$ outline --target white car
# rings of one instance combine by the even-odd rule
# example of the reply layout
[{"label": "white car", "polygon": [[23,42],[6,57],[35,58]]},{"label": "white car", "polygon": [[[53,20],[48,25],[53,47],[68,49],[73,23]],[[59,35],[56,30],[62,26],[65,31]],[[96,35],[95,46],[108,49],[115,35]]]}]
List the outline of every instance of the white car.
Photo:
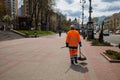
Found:
[{"label": "white car", "polygon": [[97,33],[95,29],[94,32],[95,35]]},{"label": "white car", "polygon": [[114,33],[119,34],[120,34],[120,30],[118,30]]}]

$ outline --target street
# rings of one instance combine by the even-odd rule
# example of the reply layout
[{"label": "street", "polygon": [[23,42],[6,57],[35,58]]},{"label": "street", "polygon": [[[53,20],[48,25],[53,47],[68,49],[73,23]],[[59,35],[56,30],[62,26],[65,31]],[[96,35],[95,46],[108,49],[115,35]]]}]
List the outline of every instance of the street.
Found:
[{"label": "street", "polygon": [[109,43],[119,44],[120,42],[120,35],[111,35],[109,36],[104,36],[104,40],[107,41],[111,42]]},{"label": "street", "polygon": [[[114,44],[119,44],[120,42],[120,35],[111,34],[108,36],[104,36],[104,40]],[[99,38],[99,35],[97,34],[96,33],[95,38]]]}]

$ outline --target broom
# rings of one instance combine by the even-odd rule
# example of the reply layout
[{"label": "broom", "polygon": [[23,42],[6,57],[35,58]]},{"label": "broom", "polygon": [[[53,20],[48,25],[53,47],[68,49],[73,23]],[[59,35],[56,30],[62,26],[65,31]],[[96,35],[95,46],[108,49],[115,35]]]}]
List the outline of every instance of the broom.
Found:
[{"label": "broom", "polygon": [[79,46],[79,55],[78,60],[85,61],[83,60],[87,60],[86,56],[81,52],[81,48]]},{"label": "broom", "polygon": [[[86,56],[81,52],[81,48],[79,46],[79,55],[78,60],[85,61],[83,60],[87,60]],[[66,46],[62,46],[64,47],[60,47],[62,48],[66,48]]]}]

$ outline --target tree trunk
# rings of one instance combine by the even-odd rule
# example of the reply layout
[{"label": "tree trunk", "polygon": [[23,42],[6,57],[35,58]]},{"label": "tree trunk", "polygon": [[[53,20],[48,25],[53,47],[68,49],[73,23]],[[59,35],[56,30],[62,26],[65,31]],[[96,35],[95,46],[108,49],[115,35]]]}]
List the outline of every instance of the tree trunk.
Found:
[{"label": "tree trunk", "polygon": [[101,31],[99,37],[99,42],[102,43],[104,42],[103,35],[103,29],[104,23],[103,21]]}]

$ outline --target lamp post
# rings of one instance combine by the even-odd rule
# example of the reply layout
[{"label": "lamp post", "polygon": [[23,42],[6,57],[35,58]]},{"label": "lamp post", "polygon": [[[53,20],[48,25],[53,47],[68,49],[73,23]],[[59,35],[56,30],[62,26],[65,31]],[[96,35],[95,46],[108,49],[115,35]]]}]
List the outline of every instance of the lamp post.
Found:
[{"label": "lamp post", "polygon": [[91,19],[92,8],[91,4],[92,0],[89,0],[89,15],[88,28],[88,39],[94,39],[93,24],[93,23]]},{"label": "lamp post", "polygon": [[83,32],[84,34],[84,5],[86,2],[86,0],[80,0],[80,3],[82,3],[82,25],[81,23],[82,35],[84,36]]},{"label": "lamp post", "polygon": [[84,4],[87,2],[84,0],[80,0],[80,3],[82,3],[82,28],[84,24]]}]

